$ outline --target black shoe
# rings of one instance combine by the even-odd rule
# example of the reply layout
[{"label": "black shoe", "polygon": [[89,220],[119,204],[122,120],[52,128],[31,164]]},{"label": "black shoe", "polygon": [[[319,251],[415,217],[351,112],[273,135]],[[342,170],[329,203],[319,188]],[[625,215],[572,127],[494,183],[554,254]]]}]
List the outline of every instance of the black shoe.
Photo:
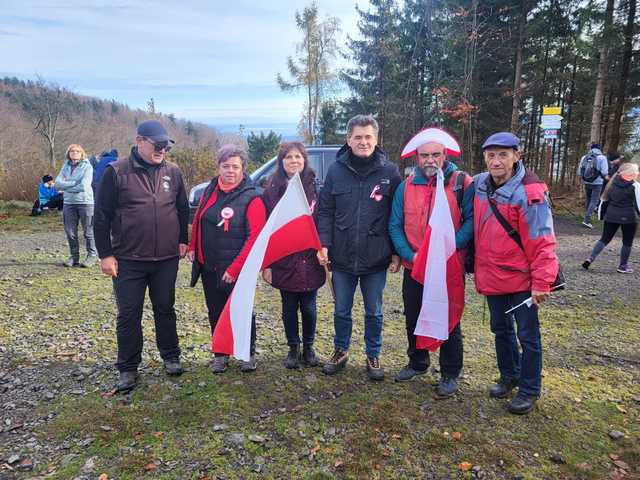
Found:
[{"label": "black shoe", "polygon": [[303,362],[309,367],[315,367],[319,365],[319,360],[315,352],[312,344],[305,344],[303,348]]},{"label": "black shoe", "polygon": [[440,380],[438,385],[436,389],[436,398],[441,399],[450,398],[457,393],[458,385],[457,378],[451,377],[447,377],[443,376]]},{"label": "black shoe", "polygon": [[503,398],[507,397],[512,390],[516,387],[518,383],[518,379],[506,379],[501,377],[496,384],[491,387],[489,391],[489,396],[492,398]]},{"label": "black shoe", "polygon": [[247,361],[241,361],[240,370],[241,372],[246,373],[255,371],[257,368],[257,361],[255,357],[255,355],[251,355],[249,360]]},{"label": "black shoe", "polygon": [[348,351],[344,351],[336,348],[330,360],[324,364],[323,369],[323,373],[330,375],[334,375],[339,371],[344,368],[348,360]]},{"label": "black shoe", "polygon": [[184,371],[179,358],[177,359],[165,360],[164,363],[165,370],[168,375],[181,375]]},{"label": "black shoe", "polygon": [[414,369],[411,365],[407,365],[397,373],[394,379],[398,382],[408,381],[412,379],[416,376],[425,374],[429,368],[422,370],[418,370]]},{"label": "black shoe", "polygon": [[125,372],[120,372],[119,377],[118,383],[116,385],[116,391],[125,393],[131,391],[136,386],[137,380],[137,376],[138,376],[136,371],[123,371]]},{"label": "black shoe", "polygon": [[530,412],[535,406],[538,397],[525,394],[519,391],[513,399],[512,399],[507,408],[510,413],[521,415]]},{"label": "black shoe", "polygon": [[284,364],[287,369],[297,369],[300,367],[299,360],[300,353],[299,350],[299,345],[295,344],[289,346],[289,351],[285,360]]},{"label": "black shoe", "polygon": [[582,263],[582,268],[586,270],[588,270],[593,260],[592,260],[589,258]]},{"label": "black shoe", "polygon": [[384,380],[384,371],[380,365],[378,357],[367,357],[367,362],[366,367],[368,376],[370,380],[376,381],[380,381]]}]

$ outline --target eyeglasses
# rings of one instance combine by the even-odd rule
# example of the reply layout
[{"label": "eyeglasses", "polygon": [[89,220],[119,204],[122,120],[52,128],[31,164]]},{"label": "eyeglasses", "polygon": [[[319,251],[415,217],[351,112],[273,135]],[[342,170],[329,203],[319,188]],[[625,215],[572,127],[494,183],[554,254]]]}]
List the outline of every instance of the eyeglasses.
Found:
[{"label": "eyeglasses", "polygon": [[443,154],[442,152],[436,152],[434,153],[419,153],[419,157],[425,159],[432,158],[435,160],[442,158]]},{"label": "eyeglasses", "polygon": [[155,142],[147,138],[143,139],[152,145],[153,145],[154,149],[155,152],[159,153],[163,151],[168,152],[170,151],[172,147],[171,146],[169,141]]}]

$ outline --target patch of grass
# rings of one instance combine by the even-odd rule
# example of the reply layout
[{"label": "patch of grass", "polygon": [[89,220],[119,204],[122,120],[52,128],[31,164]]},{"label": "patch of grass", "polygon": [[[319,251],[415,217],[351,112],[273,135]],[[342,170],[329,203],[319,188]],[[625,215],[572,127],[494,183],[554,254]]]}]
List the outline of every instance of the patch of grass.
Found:
[{"label": "patch of grass", "polygon": [[[362,305],[357,294],[350,362],[345,370],[332,378],[323,375],[319,369],[287,370],[281,365],[287,349],[280,317],[280,301],[277,292],[260,282],[256,298],[259,368],[254,374],[241,374],[235,361],[224,375],[213,376],[208,369],[209,328],[201,288],[188,288],[189,264],[182,263],[177,288],[178,331],[188,372],[176,379],[165,378],[155,345],[151,307],[145,303],[143,323],[145,342],[140,386],[131,394],[132,404],[122,405],[120,397],[104,398],[99,395],[114,379],[100,377],[102,386],[82,397],[63,397],[39,409],[43,415],[53,410],[58,414],[38,435],[43,442],[68,443],[78,458],[61,467],[62,454],[46,461],[59,467],[53,478],[74,478],[88,458],[96,456],[97,471],[119,478],[195,478],[219,475],[229,478],[472,478],[459,470],[460,461],[479,466],[491,478],[606,478],[612,465],[609,454],[617,454],[637,472],[640,465],[640,410],[637,399],[640,374],[637,366],[640,332],[637,310],[640,305],[612,301],[605,312],[585,301],[576,306],[550,304],[541,310],[544,357],[543,394],[534,413],[520,418],[506,413],[506,400],[488,399],[487,389],[497,377],[493,338],[483,300],[468,284],[464,322],[465,366],[459,394],[452,400],[435,401],[432,388],[438,374],[426,375],[411,383],[394,383],[391,376],[406,363],[406,336],[402,312],[400,275],[390,275],[385,293],[385,321],[382,360],[388,379],[378,384],[367,381],[364,368]],[[62,365],[110,363],[115,356],[115,307],[109,280],[96,269],[63,269],[52,264],[46,251],[17,255],[18,267],[0,283],[0,340],[20,363]],[[332,301],[324,287],[318,299],[317,351],[326,358],[333,349]],[[228,435],[242,432],[246,439],[241,447],[230,445]],[[20,271],[18,265],[41,261],[37,274]],[[625,441],[614,442],[607,434],[613,428],[626,434]],[[567,464],[558,465],[550,460],[553,454],[561,455]],[[249,441],[249,434],[264,437],[265,443]],[[80,444],[88,436],[95,439],[87,449]],[[431,354],[431,365],[438,367],[438,354]],[[226,424],[225,430],[214,431],[214,425]]]}]

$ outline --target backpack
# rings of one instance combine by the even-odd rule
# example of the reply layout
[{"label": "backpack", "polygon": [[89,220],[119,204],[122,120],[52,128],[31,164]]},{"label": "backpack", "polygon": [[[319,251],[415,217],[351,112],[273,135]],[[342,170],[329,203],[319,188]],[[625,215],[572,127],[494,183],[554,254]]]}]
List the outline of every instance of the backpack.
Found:
[{"label": "backpack", "polygon": [[[466,251],[463,268],[465,273],[474,273],[475,250],[474,239],[472,238],[466,247]],[[462,211],[462,206],[464,191],[465,172],[457,171],[453,191],[455,194],[459,209]]]},{"label": "backpack", "polygon": [[592,151],[584,157],[581,163],[580,171],[580,175],[584,182],[591,183],[595,181],[601,174],[597,167],[598,154]]}]

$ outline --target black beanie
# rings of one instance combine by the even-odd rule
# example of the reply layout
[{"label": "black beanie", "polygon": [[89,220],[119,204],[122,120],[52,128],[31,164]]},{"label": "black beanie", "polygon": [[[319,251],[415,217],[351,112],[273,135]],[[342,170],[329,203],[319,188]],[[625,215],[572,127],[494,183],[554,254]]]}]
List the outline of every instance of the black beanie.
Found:
[{"label": "black beanie", "polygon": [[46,183],[53,180],[53,178],[52,176],[47,174],[42,177],[42,182],[45,183]]}]

